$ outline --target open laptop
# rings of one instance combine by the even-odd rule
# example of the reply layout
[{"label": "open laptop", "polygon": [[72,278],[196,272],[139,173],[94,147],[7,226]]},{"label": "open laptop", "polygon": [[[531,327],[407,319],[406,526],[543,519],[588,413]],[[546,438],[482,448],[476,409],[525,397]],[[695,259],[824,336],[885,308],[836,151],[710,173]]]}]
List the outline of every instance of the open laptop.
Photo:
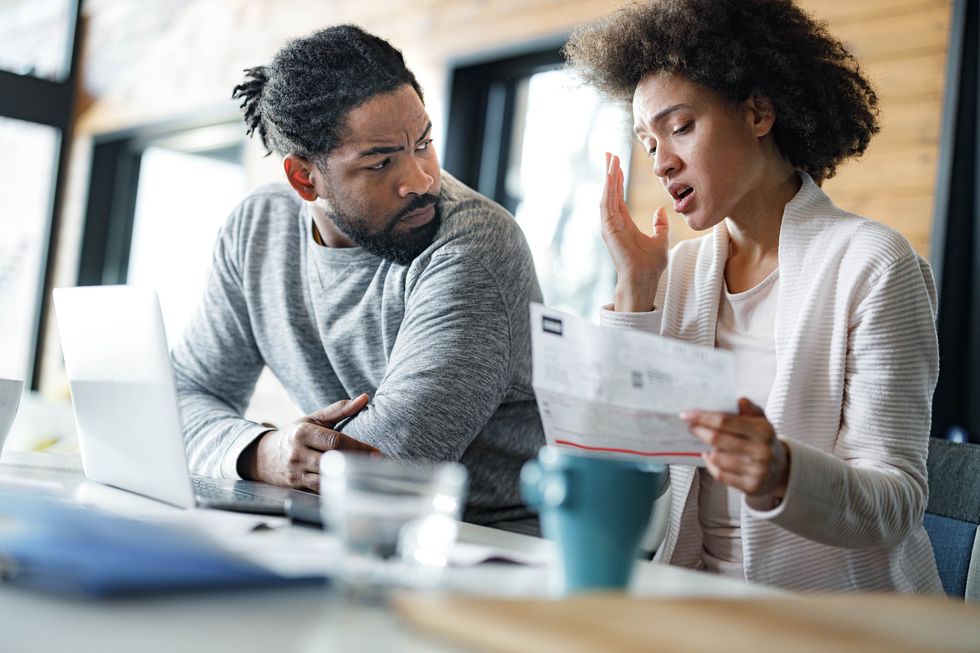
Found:
[{"label": "open laptop", "polygon": [[84,473],[92,480],[185,508],[197,506],[263,514],[285,515],[285,502],[289,497],[317,498],[314,494],[272,486],[264,483],[190,476],[173,374],[158,298],[154,290],[131,286],[95,286],[54,289],[54,301],[73,406]]}]

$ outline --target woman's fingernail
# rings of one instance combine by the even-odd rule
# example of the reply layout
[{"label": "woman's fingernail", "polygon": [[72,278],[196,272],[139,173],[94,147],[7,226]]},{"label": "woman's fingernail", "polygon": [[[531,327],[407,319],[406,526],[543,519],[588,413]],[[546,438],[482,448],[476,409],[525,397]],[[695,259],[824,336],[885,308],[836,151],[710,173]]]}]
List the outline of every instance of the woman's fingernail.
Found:
[{"label": "woman's fingernail", "polygon": [[695,417],[695,413],[687,411],[679,413],[679,418],[685,421],[692,421]]},{"label": "woman's fingernail", "polygon": [[609,158],[609,163],[608,167],[607,174],[612,174],[613,170],[614,163],[615,157],[611,156]]}]

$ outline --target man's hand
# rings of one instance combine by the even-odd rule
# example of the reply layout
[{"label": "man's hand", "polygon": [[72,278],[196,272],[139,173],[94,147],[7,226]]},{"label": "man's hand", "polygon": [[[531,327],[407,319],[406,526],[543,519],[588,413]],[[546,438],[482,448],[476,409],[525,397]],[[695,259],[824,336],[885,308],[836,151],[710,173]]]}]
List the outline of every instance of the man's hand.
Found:
[{"label": "man's hand", "polygon": [[788,447],[776,437],[775,431],[762,409],[744,397],[738,400],[739,414],[693,411],[680,415],[688,422],[691,433],[713,448],[702,456],[712,477],[725,484],[743,491],[748,497],[765,498],[778,502],[785,494],[788,482],[790,466]]},{"label": "man's hand", "polygon": [[298,420],[285,429],[268,431],[247,447],[239,459],[239,470],[243,477],[281,486],[319,491],[319,463],[323,452],[331,450],[355,451],[380,455],[376,448],[361,442],[333,429],[340,421],[356,414],[367,405],[369,398],[366,393],[351,400],[342,400]]}]

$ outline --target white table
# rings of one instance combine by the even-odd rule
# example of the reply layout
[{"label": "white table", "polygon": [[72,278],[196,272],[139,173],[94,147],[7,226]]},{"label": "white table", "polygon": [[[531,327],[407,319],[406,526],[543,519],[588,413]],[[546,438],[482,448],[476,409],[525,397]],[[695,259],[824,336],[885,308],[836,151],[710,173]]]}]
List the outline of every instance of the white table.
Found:
[{"label": "white table", "polygon": [[[54,597],[0,584],[0,653],[12,652],[159,651],[268,651],[287,652],[362,651],[460,651],[411,631],[382,606],[353,603],[330,587],[223,592],[112,600],[89,600]],[[142,518],[197,519],[219,517],[212,533],[237,550],[272,567],[286,570],[308,568],[336,549],[331,537],[313,529],[284,525],[282,520],[267,520],[275,529],[249,533],[251,517],[208,511],[183,511],[85,480],[76,456],[6,452],[0,462],[0,482],[29,491],[56,488],[77,500]],[[765,597],[783,594],[777,590],[654,563],[639,563],[631,593],[640,596]],[[547,568],[489,563],[447,570],[441,591],[504,597],[548,597]],[[539,557],[550,555],[550,544],[545,540],[462,523],[459,540]]]}]

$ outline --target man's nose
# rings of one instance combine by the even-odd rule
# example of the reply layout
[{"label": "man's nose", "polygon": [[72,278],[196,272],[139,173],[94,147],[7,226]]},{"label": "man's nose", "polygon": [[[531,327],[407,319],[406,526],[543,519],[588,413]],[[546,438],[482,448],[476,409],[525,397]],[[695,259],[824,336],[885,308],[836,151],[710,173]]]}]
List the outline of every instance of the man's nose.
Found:
[{"label": "man's nose", "polygon": [[434,178],[425,169],[423,162],[413,157],[408,164],[404,175],[399,184],[399,195],[404,198],[410,195],[419,195],[426,194],[432,187],[434,183]]}]

